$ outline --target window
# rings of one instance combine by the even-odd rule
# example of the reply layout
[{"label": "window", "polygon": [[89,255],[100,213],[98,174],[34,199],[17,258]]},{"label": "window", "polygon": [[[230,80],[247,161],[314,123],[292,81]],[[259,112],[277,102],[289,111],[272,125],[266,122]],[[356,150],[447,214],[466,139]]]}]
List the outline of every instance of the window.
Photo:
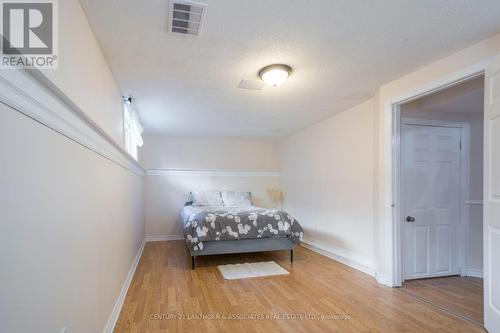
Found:
[{"label": "window", "polygon": [[136,112],[131,103],[131,98],[125,100],[124,105],[124,126],[125,146],[128,153],[137,160],[137,147],[141,147],[143,145],[142,134],[143,130],[141,126]]}]

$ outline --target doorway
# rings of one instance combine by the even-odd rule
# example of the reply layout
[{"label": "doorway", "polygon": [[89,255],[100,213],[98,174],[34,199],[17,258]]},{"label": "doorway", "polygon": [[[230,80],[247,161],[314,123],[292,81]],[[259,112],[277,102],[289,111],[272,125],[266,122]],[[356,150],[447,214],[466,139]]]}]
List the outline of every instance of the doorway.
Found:
[{"label": "doorway", "polygon": [[399,119],[398,127],[399,151],[396,165],[399,175],[396,193],[399,193],[400,247],[402,289],[411,296],[434,305],[450,313],[482,325],[483,300],[482,275],[483,264],[482,211],[483,177],[483,143],[484,77],[481,75],[429,94],[398,105]]}]

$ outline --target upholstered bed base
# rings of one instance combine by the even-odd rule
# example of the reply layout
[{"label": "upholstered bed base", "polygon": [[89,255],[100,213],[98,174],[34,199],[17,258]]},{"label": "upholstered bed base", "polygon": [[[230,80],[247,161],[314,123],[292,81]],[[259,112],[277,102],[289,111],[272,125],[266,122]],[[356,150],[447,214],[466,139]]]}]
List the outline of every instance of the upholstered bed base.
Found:
[{"label": "upholstered bed base", "polygon": [[190,250],[192,261],[192,269],[195,269],[195,257],[200,256],[210,255],[257,252],[266,252],[284,250],[291,250],[291,262],[293,262],[293,250],[296,245],[288,237],[275,237],[273,238],[241,239],[237,240],[211,241],[203,242],[203,250],[196,251]]}]

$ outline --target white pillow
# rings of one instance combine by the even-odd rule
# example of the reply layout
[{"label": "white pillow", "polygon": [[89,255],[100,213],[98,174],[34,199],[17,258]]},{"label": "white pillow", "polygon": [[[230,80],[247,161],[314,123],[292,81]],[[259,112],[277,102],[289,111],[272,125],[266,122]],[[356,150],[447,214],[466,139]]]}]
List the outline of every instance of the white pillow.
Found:
[{"label": "white pillow", "polygon": [[193,203],[194,206],[222,206],[223,204],[221,193],[220,191],[193,191],[192,193],[191,191],[191,196]]},{"label": "white pillow", "polygon": [[222,191],[222,199],[225,206],[250,206],[252,205],[251,196],[251,192],[226,191]]}]

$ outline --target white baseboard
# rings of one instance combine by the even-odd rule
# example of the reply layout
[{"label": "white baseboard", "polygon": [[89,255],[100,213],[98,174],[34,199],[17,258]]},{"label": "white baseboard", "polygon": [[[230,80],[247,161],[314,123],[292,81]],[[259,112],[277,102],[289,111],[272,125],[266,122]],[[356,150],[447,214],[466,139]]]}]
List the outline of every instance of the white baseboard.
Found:
[{"label": "white baseboard", "polygon": [[184,236],[182,235],[160,235],[158,236],[145,236],[145,242],[161,241],[165,241],[180,240],[184,239]]},{"label": "white baseboard", "polygon": [[310,240],[301,242],[301,245],[308,249],[332,259],[362,272],[371,276],[375,276],[375,269],[355,261],[346,258],[342,256],[332,252],[331,250],[327,250],[320,247],[321,245],[316,244],[312,245]]},{"label": "white baseboard", "polygon": [[468,269],[465,271],[465,275],[467,276],[474,277],[483,278],[483,270],[475,269]]},{"label": "white baseboard", "polygon": [[395,287],[394,283],[393,283],[392,279],[389,278],[389,276],[382,274],[377,272],[375,275],[377,282],[384,285],[393,288],[391,287]]},{"label": "white baseboard", "polygon": [[105,328],[103,332],[106,333],[112,333],[118,319],[126,296],[131,282],[133,278],[134,274],[143,252],[145,244],[145,241],[143,241],[137,254],[132,264],[125,281],[123,284],[119,295],[112,312],[109,318]]}]

